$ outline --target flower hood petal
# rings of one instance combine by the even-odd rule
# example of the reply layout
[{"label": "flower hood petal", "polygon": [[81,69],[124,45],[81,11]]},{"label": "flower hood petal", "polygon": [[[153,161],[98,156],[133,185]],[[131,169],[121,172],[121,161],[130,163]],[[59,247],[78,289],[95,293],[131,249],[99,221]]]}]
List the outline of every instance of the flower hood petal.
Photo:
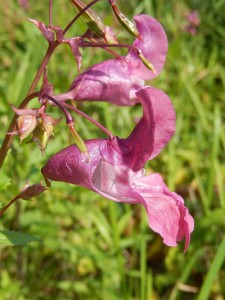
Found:
[{"label": "flower hood petal", "polygon": [[172,104],[168,96],[160,90],[151,87],[147,87],[137,92],[136,94],[143,107],[143,116],[130,135],[127,139],[116,139],[111,143],[106,143],[101,147],[102,157],[107,161],[113,164],[125,165],[132,169],[135,172],[143,168],[146,162],[159,154],[162,149],[168,142],[175,132],[175,125],[176,115]]},{"label": "flower hood petal", "polygon": [[147,15],[138,15],[134,17],[135,23],[136,21],[136,26],[140,34],[142,39],[136,39],[132,45],[140,49],[141,49],[142,53],[146,59],[150,61],[155,68],[156,74],[152,71],[148,69],[144,65],[140,60],[135,50],[130,50],[126,58],[129,62],[135,72],[138,72],[139,77],[145,80],[150,80],[157,76],[161,71],[164,65],[168,48],[168,44],[166,35],[164,30],[161,24],[155,19]]},{"label": "flower hood petal", "polygon": [[117,105],[126,106],[130,106],[136,104],[138,101],[135,93],[144,86],[144,79],[152,79],[160,73],[165,61],[167,49],[167,39],[164,31],[161,25],[153,18],[146,15],[140,15],[135,17],[136,24],[142,38],[141,42],[138,38],[134,41],[133,46],[139,48],[143,54],[154,66],[156,73],[146,68],[137,54],[136,50],[130,50],[127,56],[119,58],[107,60],[101,63],[95,65],[89,68],[75,79],[72,84],[69,92],[60,95],[56,95],[55,99],[59,101],[65,101],[69,99],[74,99],[80,101],[106,101]]}]

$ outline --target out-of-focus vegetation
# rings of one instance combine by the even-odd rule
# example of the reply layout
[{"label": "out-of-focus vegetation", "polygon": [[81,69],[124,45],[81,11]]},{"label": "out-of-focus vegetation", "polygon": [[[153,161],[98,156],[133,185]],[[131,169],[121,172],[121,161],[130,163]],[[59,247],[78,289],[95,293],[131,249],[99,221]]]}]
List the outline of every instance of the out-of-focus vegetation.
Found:
[{"label": "out-of-focus vegetation", "polygon": [[[157,18],[163,25],[168,36],[169,50],[166,65],[160,76],[150,83],[166,92],[172,100],[177,113],[177,130],[175,136],[161,154],[146,166],[147,172],[160,172],[170,188],[183,196],[195,220],[195,228],[188,251],[184,256],[182,244],[175,248],[169,248],[162,244],[161,238],[149,229],[145,212],[138,206],[131,206],[111,202],[85,189],[62,183],[52,183],[52,189],[31,201],[19,201],[5,213],[1,220],[1,227],[26,233],[38,237],[40,241],[11,248],[7,247],[0,250],[0,299],[8,300],[43,299],[47,300],[88,299],[166,300],[191,299],[205,300],[224,299],[225,291],[225,235],[225,127],[225,68],[225,1],[194,0],[188,1],[118,0],[121,10],[131,18],[134,14],[145,13]],[[26,20],[27,16],[48,23],[48,1],[27,1],[30,5],[25,9],[15,0],[2,2],[0,13],[0,74],[0,120],[1,124],[0,141],[3,139],[13,114],[8,103],[18,106],[26,94],[47,47],[46,43],[36,28]],[[13,198],[29,180],[31,184],[39,182],[42,178],[40,170],[47,158],[72,142],[65,124],[61,122],[55,129],[55,139],[50,142],[43,157],[34,143],[20,145],[16,137],[7,156],[0,176],[1,206]],[[109,127],[115,135],[126,137],[133,127],[135,120],[142,114],[139,107],[122,108],[102,103],[81,103],[78,107]],[[55,86],[55,93],[66,91],[77,74],[76,65],[68,47],[62,46],[56,51],[49,64],[49,79]],[[65,27],[75,13],[69,1],[55,0],[53,4],[53,24]],[[107,1],[101,1],[94,7],[107,23],[118,29],[121,41],[129,37],[122,31],[112,13]],[[76,115],[76,125],[83,138],[88,139],[103,135],[98,129]],[[110,56],[99,49],[83,50],[83,69]],[[194,10],[198,11],[200,23],[194,36],[184,30],[187,25],[186,15]],[[85,32],[82,23],[78,22],[67,32],[70,36]]]}]

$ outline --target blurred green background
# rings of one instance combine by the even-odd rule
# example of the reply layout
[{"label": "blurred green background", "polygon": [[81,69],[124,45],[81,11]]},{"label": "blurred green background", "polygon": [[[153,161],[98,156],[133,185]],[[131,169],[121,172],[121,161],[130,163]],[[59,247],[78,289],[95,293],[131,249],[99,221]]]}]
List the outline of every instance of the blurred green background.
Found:
[{"label": "blurred green background", "polygon": [[[177,113],[177,130],[175,135],[159,156],[146,165],[147,172],[158,172],[163,176],[170,189],[182,195],[195,221],[195,228],[188,251],[183,255],[183,243],[173,249],[163,245],[161,238],[149,229],[145,211],[139,206],[131,206],[111,202],[85,189],[62,183],[53,183],[51,190],[29,201],[19,201],[6,212],[1,220],[1,228],[19,231],[38,237],[40,241],[14,247],[1,247],[0,252],[0,300],[50,299],[65,300],[69,299],[150,300],[225,299],[225,234],[225,132],[224,128],[225,118],[225,1],[176,0],[121,0],[117,2],[122,11],[132,19],[135,14],[146,13],[158,19],[164,27],[169,40],[169,51],[163,72],[150,84],[169,94]],[[26,18],[33,18],[48,23],[48,1],[1,1],[0,16],[0,100],[0,141],[2,141],[13,115],[8,103],[18,106],[26,94],[47,47],[40,33]],[[73,143],[63,120],[55,129],[55,139],[50,142],[43,157],[34,143],[21,145],[16,137],[6,159],[0,177],[1,203],[2,207],[15,196],[27,182],[34,184],[43,179],[40,170],[50,155]],[[116,136],[127,137],[141,113],[140,107],[121,108],[105,103],[81,103],[78,107],[107,126]],[[50,81],[54,84],[56,94],[66,91],[77,74],[76,65],[68,47],[62,46],[57,49],[51,60],[48,68]],[[53,24],[65,27],[75,13],[69,1],[53,0]],[[120,41],[133,41],[115,20],[107,1],[102,0],[94,8],[108,24],[113,26],[118,35]],[[85,140],[105,135],[87,121],[75,115],[77,129]],[[100,49],[87,49],[83,52],[83,69],[110,56]],[[185,30],[188,25],[187,14],[196,10],[201,21],[194,36]],[[68,36],[82,34],[86,27],[79,21],[68,31]],[[51,114],[58,118],[61,114],[55,108]],[[38,105],[34,100],[30,106]]]}]

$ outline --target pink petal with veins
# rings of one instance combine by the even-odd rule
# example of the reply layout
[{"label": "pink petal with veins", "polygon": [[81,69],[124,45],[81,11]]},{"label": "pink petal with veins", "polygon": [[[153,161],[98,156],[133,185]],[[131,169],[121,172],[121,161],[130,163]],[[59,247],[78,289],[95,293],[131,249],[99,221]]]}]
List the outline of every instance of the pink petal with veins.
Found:
[{"label": "pink petal with veins", "polygon": [[63,150],[51,158],[43,169],[43,173],[51,180],[62,181],[78,185],[83,186],[113,201],[134,204],[141,204],[145,207],[148,217],[149,225],[153,230],[161,235],[165,244],[169,246],[176,246],[178,241],[185,239],[185,246],[184,251],[186,251],[190,242],[190,235],[194,228],[194,224],[193,220],[184,204],[183,199],[175,193],[169,191],[159,174],[155,174],[144,176],[143,170],[136,173],[125,166],[115,166],[101,159],[97,150],[99,141],[89,141],[86,143],[92,161],[88,163],[83,160],[80,153],[75,146],[67,148]]},{"label": "pink petal with veins", "polygon": [[146,87],[135,94],[143,107],[143,116],[130,135],[127,139],[121,139],[117,138],[112,142],[103,144],[100,149],[103,158],[113,164],[121,165],[124,164],[129,167],[135,172],[141,169],[145,165],[146,161],[151,159],[160,153],[160,152],[172,137],[175,131],[175,127],[176,115],[171,101],[167,95],[160,90],[150,87]]},{"label": "pink petal with veins", "polygon": [[127,56],[119,58],[104,61],[91,67],[77,77],[72,84],[69,92],[54,97],[60,101],[65,101],[69,99],[74,99],[80,101],[106,101],[117,105],[126,106],[130,106],[136,104],[138,101],[135,93],[144,87],[144,79],[151,79],[155,77],[160,73],[165,61],[167,50],[167,39],[164,31],[162,27],[155,19],[145,15],[140,15],[135,17],[136,24],[142,38],[141,42],[138,38],[134,41],[133,46],[140,48],[145,56],[154,66],[156,73],[146,68],[138,56],[136,50],[130,50]]},{"label": "pink petal with veins", "polygon": [[194,228],[194,223],[193,219],[184,205],[183,199],[177,194],[173,192],[170,192],[168,188],[159,174],[152,174],[147,176],[138,178],[134,183],[135,185],[135,190],[143,197],[144,201],[144,205],[146,209],[148,216],[149,224],[152,229],[163,237],[163,241],[166,245],[171,246],[176,246],[178,241],[185,239],[185,244],[184,251],[186,251],[190,242],[190,234]]},{"label": "pink petal with veins", "polygon": [[126,60],[122,57],[121,59],[117,59],[107,60],[92,67],[88,69],[83,73],[76,77],[75,81],[72,84],[69,92],[60,95],[56,95],[55,99],[59,101],[65,101],[69,99],[73,99],[81,101],[106,101],[116,105],[126,106],[130,106],[137,103],[135,92],[140,89],[144,86],[144,81],[136,76],[131,74],[130,67]]}]

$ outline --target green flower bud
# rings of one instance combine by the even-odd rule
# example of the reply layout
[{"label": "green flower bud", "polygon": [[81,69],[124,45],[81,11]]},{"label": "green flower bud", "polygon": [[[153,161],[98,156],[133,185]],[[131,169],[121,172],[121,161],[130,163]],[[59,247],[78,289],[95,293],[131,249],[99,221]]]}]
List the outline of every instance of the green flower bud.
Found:
[{"label": "green flower bud", "polygon": [[116,16],[121,25],[131,34],[136,37],[140,38],[139,32],[137,30],[134,24],[119,10],[115,3],[115,1],[109,1]]},{"label": "green flower bud", "polygon": [[156,71],[152,63],[146,59],[143,55],[141,51],[139,51],[138,55],[142,61],[145,66],[150,70],[153,71],[156,75]]},{"label": "green flower bud", "polygon": [[42,113],[40,119],[38,119],[38,124],[35,129],[33,133],[33,137],[32,139],[35,143],[36,141],[37,146],[41,149],[42,153],[44,153],[44,151],[47,146],[48,142],[50,139],[50,138],[54,136],[53,132],[54,126],[58,124],[60,122],[61,118],[59,119],[55,119],[44,113]]},{"label": "green flower bud", "polygon": [[42,120],[39,120],[37,125],[33,133],[33,138],[31,139],[35,142],[42,152],[42,154],[43,154],[48,142],[50,138],[53,133],[53,126],[51,125],[48,126],[48,130],[45,129],[42,123]]},{"label": "green flower bud", "polygon": [[84,153],[88,161],[89,161],[89,157],[87,149],[83,139],[80,136],[74,127],[72,123],[70,124],[68,124],[70,129],[70,131],[76,145],[81,152]]}]

